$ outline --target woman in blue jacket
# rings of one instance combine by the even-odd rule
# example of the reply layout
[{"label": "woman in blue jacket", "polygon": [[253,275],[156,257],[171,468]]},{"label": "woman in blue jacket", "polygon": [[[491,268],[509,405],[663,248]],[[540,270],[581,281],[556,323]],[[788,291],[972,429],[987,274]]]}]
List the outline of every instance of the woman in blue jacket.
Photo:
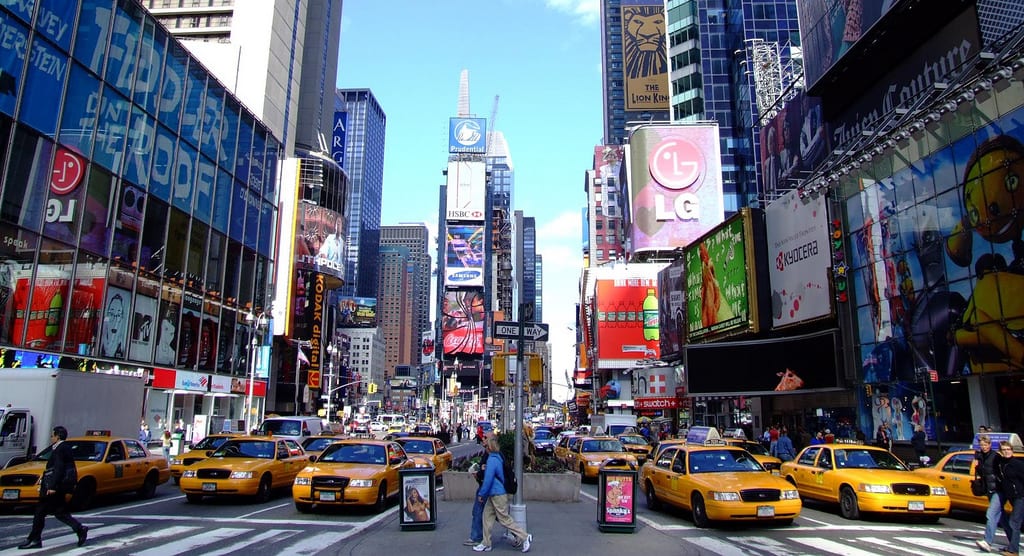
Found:
[{"label": "woman in blue jacket", "polygon": [[504,465],[497,438],[493,436],[489,436],[483,441],[488,454],[484,478],[477,492],[477,501],[485,503],[483,519],[483,537],[480,543],[473,547],[474,551],[480,552],[491,551],[491,529],[496,521],[504,526],[515,538],[517,543],[521,543],[523,553],[528,552],[532,542],[532,537],[510,517],[508,497],[504,487]]}]

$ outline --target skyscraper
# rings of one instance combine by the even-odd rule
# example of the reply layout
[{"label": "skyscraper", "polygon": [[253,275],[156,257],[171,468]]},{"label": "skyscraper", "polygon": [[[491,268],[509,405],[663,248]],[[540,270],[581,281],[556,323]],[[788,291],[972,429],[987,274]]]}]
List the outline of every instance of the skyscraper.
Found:
[{"label": "skyscraper", "polygon": [[413,347],[419,335],[413,332],[413,318],[414,278],[416,265],[409,248],[399,245],[389,245],[380,247],[380,281],[377,308],[378,325],[383,329],[385,341],[385,355],[384,378],[389,379],[394,376],[396,366],[412,361],[413,354],[419,354]]},{"label": "skyscraper", "polygon": [[402,247],[408,250],[409,258],[413,268],[411,305],[410,309],[412,334],[409,338],[412,359],[400,361],[397,364],[414,365],[419,364],[419,349],[423,333],[430,329],[430,301],[432,260],[428,250],[430,245],[429,231],[424,224],[409,223],[382,227],[380,233],[380,250],[391,247]]},{"label": "skyscraper", "polygon": [[343,294],[364,297],[373,297],[377,296],[378,276],[378,254],[380,243],[386,115],[369,89],[338,89],[335,110],[347,113],[344,167],[350,179],[350,198],[347,204],[346,219],[348,227],[347,239],[349,244],[345,283],[342,289]]}]

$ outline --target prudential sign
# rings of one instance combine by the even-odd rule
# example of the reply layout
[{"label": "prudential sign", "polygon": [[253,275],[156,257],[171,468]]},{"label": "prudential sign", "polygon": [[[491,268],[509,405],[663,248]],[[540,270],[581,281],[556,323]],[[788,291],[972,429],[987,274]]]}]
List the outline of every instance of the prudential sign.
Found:
[{"label": "prudential sign", "polygon": [[449,138],[449,153],[485,154],[486,150],[486,120],[482,118],[461,118],[455,117],[450,119]]}]

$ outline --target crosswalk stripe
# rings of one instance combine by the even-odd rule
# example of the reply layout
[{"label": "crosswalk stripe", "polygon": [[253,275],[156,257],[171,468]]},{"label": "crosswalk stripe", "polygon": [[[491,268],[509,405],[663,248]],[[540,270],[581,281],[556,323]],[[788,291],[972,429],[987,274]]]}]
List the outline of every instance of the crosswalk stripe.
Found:
[{"label": "crosswalk stripe", "polygon": [[251,530],[250,529],[240,528],[219,528],[204,532],[200,535],[191,536],[168,543],[162,544],[155,548],[138,552],[132,552],[133,556],[168,556],[180,554],[193,550],[197,548],[227,539],[235,538]]},{"label": "crosswalk stripe", "polygon": [[927,537],[896,537],[896,540],[917,546],[927,548],[933,551],[937,551],[955,554],[964,554],[968,547],[957,543],[950,543]]},{"label": "crosswalk stripe", "polygon": [[766,537],[755,536],[753,537],[733,537],[729,539],[741,546],[745,546],[751,551],[766,551],[774,556],[796,556],[805,554],[807,553],[791,545],[772,538]]},{"label": "crosswalk stripe", "polygon": [[699,547],[719,556],[745,556],[750,553],[746,550],[738,548],[731,540],[721,540],[709,537],[696,537],[694,538],[685,538],[685,542],[697,545]]},{"label": "crosswalk stripe", "polygon": [[278,542],[289,538],[301,532],[298,530],[272,529],[253,536],[246,536],[244,540],[211,552],[204,552],[204,556],[222,556],[242,549],[250,545],[255,545],[265,541],[272,542]]},{"label": "crosswalk stripe", "polygon": [[326,533],[304,538],[297,542],[280,551],[281,554],[298,555],[313,555],[348,537],[351,533]]},{"label": "crosswalk stripe", "polygon": [[804,538],[792,537],[791,539],[796,542],[810,547],[822,552],[846,556],[877,556],[877,552],[858,549],[846,544],[826,539],[816,538]]},{"label": "crosswalk stripe", "polygon": [[[114,536],[121,532],[138,528],[138,524],[116,524],[107,526],[84,524],[90,528],[88,543],[83,547],[75,547],[78,538],[73,534],[51,538],[43,537],[43,549],[61,545],[61,554],[73,556],[94,553],[103,553],[113,550],[123,549],[129,544],[141,544],[151,541],[185,534],[199,529],[199,527],[183,526],[176,526],[157,531],[151,531],[126,537]],[[15,554],[25,554],[15,548],[8,551],[0,552],[0,555]],[[94,541],[108,537],[113,537],[99,543]]]},{"label": "crosswalk stripe", "polygon": [[891,554],[895,551],[915,553],[915,554],[919,553],[917,547],[905,547],[892,542],[888,540],[875,537],[861,537],[856,539],[856,542],[867,543],[878,546],[884,549],[883,553],[887,553]]},{"label": "crosswalk stripe", "polygon": [[[80,553],[84,553],[89,550],[88,546],[85,548],[76,548],[77,538],[75,534],[67,534],[54,537],[47,537],[44,530],[43,544],[44,548],[49,548],[59,546],[63,546],[68,549],[67,554]],[[120,524],[107,526],[95,525],[83,522],[83,524],[90,528],[89,535],[90,541],[110,536],[136,527],[136,524]],[[15,554],[24,554],[24,552],[13,548],[5,551],[0,551],[0,555]]]}]

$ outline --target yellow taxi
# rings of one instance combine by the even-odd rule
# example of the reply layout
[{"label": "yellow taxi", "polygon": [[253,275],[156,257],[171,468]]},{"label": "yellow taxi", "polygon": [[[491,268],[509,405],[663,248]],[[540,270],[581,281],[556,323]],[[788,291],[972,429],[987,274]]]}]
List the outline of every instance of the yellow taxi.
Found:
[{"label": "yellow taxi", "polygon": [[559,434],[553,450],[553,454],[555,459],[564,465],[569,451],[570,444],[574,438],[580,438],[571,432],[564,432]]},{"label": "yellow taxi", "polygon": [[176,485],[180,483],[180,479],[185,468],[201,460],[206,459],[208,451],[215,450],[227,440],[233,437],[241,436],[237,433],[220,433],[207,436],[198,442],[191,445],[189,451],[178,455],[171,458],[170,465],[171,477]]},{"label": "yellow taxi", "polygon": [[311,436],[303,439],[301,446],[308,456],[318,456],[331,444],[346,438],[344,435],[334,434],[325,434],[323,435]]},{"label": "yellow taxi", "polygon": [[[170,480],[170,470],[166,459],[161,455],[152,454],[139,440],[109,436],[109,431],[90,431],[86,436],[69,438],[63,442],[70,445],[75,462],[78,481],[72,500],[73,507],[80,509],[88,508],[96,496],[136,491],[142,499],[152,498],[158,486]],[[39,483],[47,462],[52,453],[52,447],[47,447],[30,461],[0,471],[0,487],[2,491],[0,507],[37,503],[39,496]]]},{"label": "yellow taxi", "polygon": [[295,477],[311,460],[298,443],[290,439],[260,436],[256,437],[244,436],[229,439],[214,451],[208,452],[209,457],[192,465],[184,470],[179,486],[189,502],[200,502],[204,497],[239,496],[255,496],[259,502],[269,501],[273,490],[291,485]]},{"label": "yellow taxi", "polygon": [[411,436],[395,438],[403,448],[409,458],[418,464],[429,464],[435,468],[435,476],[440,477],[442,473],[450,468],[454,456],[439,439],[431,437]]},{"label": "yellow taxi", "polygon": [[626,434],[621,434],[616,437],[622,444],[626,451],[635,455],[640,466],[649,458],[653,448],[644,436],[636,433],[628,433]]},{"label": "yellow taxi", "polygon": [[[976,496],[971,492],[970,481],[975,478],[976,463],[973,450],[960,450],[944,454],[934,466],[917,468],[915,472],[937,482],[946,488],[950,501],[951,508],[982,513],[986,512],[989,504],[987,496]],[[1007,441],[1014,446],[1014,457],[1024,458],[1024,446],[1016,433],[989,433],[993,440],[993,451],[998,449],[997,442]],[[974,448],[978,446],[976,437],[974,443]],[[1007,509],[1011,508],[1007,502]]]},{"label": "yellow taxi", "polygon": [[775,475],[779,475],[782,462],[781,459],[771,455],[768,450],[761,443],[744,439],[734,438],[724,438],[725,442],[729,445],[742,448],[749,452],[765,469]]},{"label": "yellow taxi", "polygon": [[398,442],[382,440],[347,439],[332,444],[312,463],[303,469],[294,480],[292,487],[292,495],[297,511],[308,512],[315,506],[370,505],[379,513],[385,510],[389,498],[396,496],[400,492],[399,470],[416,467]]},{"label": "yellow taxi", "polygon": [[913,472],[898,458],[883,448],[857,443],[836,443],[807,446],[793,460],[782,463],[780,475],[798,488],[801,496],[839,504],[841,515],[847,519],[858,519],[862,512],[900,514],[917,516],[926,521],[936,522],[950,511],[950,499],[946,487],[924,475]]},{"label": "yellow taxi", "polygon": [[609,436],[583,436],[577,438],[575,442],[571,442],[566,459],[566,465],[569,469],[580,473],[582,480],[596,479],[601,465],[607,460],[611,459],[622,460],[636,468],[637,464],[636,456],[627,452],[622,444],[617,438]]},{"label": "yellow taxi", "polygon": [[726,444],[711,427],[691,427],[686,440],[660,444],[657,456],[649,461],[641,468],[640,479],[649,509],[656,510],[665,504],[691,511],[694,525],[700,528],[708,527],[715,521],[764,521],[789,525],[801,512],[802,504],[798,491],[790,484],[766,471],[750,453],[739,447]]}]

